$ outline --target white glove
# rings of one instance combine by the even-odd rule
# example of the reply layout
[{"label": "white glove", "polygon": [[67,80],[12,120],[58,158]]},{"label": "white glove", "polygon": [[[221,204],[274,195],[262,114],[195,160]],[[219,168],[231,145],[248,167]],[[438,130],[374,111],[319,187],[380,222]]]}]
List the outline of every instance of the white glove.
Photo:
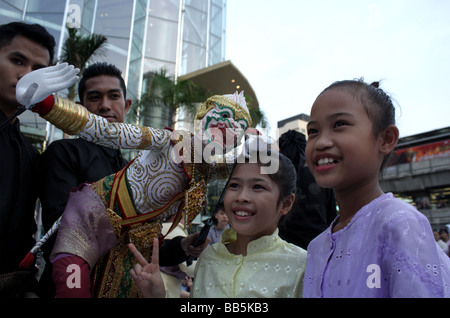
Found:
[{"label": "white glove", "polygon": [[47,98],[51,94],[71,86],[78,80],[78,76],[75,75],[79,73],[79,69],[67,63],[63,63],[58,65],[43,68],[30,72],[20,79],[16,86],[16,97],[17,101],[28,109],[30,109],[36,104]]}]

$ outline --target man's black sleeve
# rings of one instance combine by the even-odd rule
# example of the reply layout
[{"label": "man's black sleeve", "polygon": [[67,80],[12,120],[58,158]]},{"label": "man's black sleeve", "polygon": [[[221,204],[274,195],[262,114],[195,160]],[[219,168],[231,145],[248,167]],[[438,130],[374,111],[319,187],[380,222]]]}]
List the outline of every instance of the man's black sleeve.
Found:
[{"label": "man's black sleeve", "polygon": [[163,244],[159,251],[159,266],[172,266],[180,264],[189,259],[189,256],[187,256],[181,246],[181,240],[185,237],[181,236],[177,236],[172,239],[165,239]]}]

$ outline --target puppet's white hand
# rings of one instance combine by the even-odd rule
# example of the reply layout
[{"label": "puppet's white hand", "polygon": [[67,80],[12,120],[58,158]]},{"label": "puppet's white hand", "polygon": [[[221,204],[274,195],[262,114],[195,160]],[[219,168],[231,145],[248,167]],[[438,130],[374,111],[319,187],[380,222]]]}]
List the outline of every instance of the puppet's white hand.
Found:
[{"label": "puppet's white hand", "polygon": [[66,62],[58,65],[43,68],[30,72],[20,79],[16,86],[16,98],[18,102],[30,109],[36,104],[47,98],[51,94],[71,86],[78,80],[78,76],[79,70],[72,65],[68,65]]}]

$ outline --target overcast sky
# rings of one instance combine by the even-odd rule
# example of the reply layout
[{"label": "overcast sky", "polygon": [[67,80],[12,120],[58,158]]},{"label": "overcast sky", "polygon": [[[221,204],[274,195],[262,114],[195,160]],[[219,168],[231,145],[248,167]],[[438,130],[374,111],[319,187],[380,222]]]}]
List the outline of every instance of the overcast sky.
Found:
[{"label": "overcast sky", "polygon": [[301,113],[309,114],[311,106],[317,96],[323,89],[336,80],[351,79],[363,77],[368,82],[381,80],[381,87],[395,99],[397,110],[397,123],[402,137],[450,126],[450,1],[443,0],[244,0],[227,0],[227,28],[226,55],[248,80],[254,89],[261,109],[269,120],[272,137],[277,127],[277,122]]}]

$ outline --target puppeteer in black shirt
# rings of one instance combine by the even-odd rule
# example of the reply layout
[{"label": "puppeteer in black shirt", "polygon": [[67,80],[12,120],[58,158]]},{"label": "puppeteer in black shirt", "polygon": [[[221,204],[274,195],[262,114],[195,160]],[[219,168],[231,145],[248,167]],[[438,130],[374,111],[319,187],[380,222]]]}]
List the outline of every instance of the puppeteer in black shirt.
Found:
[{"label": "puppeteer in black shirt", "polygon": [[[33,236],[36,231],[36,227],[34,217],[37,196],[35,183],[35,168],[40,154],[27,138],[21,132],[18,118],[13,125],[8,125],[0,130],[0,167],[1,171],[0,182],[0,274],[9,273],[17,270],[20,262],[33,246],[35,242]],[[0,110],[0,123],[6,122],[7,118]]]}]

